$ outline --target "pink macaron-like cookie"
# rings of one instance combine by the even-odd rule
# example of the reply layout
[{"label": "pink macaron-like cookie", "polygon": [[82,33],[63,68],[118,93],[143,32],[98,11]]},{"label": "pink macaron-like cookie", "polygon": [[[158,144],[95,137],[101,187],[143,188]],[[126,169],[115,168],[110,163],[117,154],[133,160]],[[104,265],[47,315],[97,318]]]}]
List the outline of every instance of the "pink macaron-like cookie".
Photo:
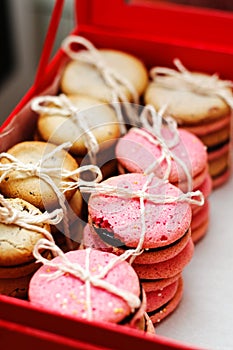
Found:
[{"label": "pink macaron-like cookie", "polygon": [[[157,196],[159,199],[157,204],[148,198],[144,200],[145,212],[144,210],[145,233],[142,248],[147,249],[165,247],[175,242],[185,235],[189,229],[191,221],[191,211],[190,204],[184,201],[178,201],[178,198],[184,194],[176,187],[169,183],[166,183],[156,177],[152,178],[150,184],[145,188],[147,182],[149,177],[139,173],[133,173],[116,176],[106,180],[101,184],[114,188],[116,194],[112,195],[96,193],[91,195],[88,204],[89,219],[95,230],[106,243],[109,238],[113,246],[124,246],[133,248],[137,247],[140,238],[142,233],[142,216],[139,198],[128,198],[131,196],[121,196],[117,195],[117,191],[126,190],[129,194],[136,191],[140,195]],[[171,203],[166,202],[167,198],[173,198]]]},{"label": "pink macaron-like cookie", "polygon": [[156,295],[161,294],[162,297],[164,293],[167,298],[167,300],[164,304],[157,308],[153,308],[153,300],[155,300],[155,295],[148,293],[148,303],[149,301],[151,311],[147,311],[149,317],[154,325],[154,326],[158,325],[161,321],[172,313],[178,306],[182,298],[183,292],[183,281],[181,277],[177,282],[177,285],[175,285],[175,292],[173,296],[174,297],[169,298],[168,293],[169,292],[161,292]]},{"label": "pink macaron-like cookie", "polygon": [[201,210],[194,214],[192,219],[191,228],[191,236],[194,243],[197,243],[200,239],[204,237],[208,230],[209,223],[210,209],[209,201],[207,200],[206,199],[205,203],[201,209]]},{"label": "pink macaron-like cookie", "polygon": [[[212,192],[213,186],[213,182],[211,177],[208,173],[203,182],[199,187],[194,189],[195,190],[200,190],[202,193],[206,201],[208,197],[209,197]],[[202,206],[191,205],[192,211],[192,215],[194,215],[203,208],[202,207]]]},{"label": "pink macaron-like cookie", "polygon": [[[83,319],[89,319],[97,321],[126,324],[134,327],[144,314],[146,305],[142,298],[143,293],[140,286],[138,278],[133,268],[125,261],[121,261],[109,269],[108,273],[104,274],[101,280],[124,293],[130,293],[131,297],[138,299],[137,307],[132,307],[125,299],[111,291],[99,286],[90,283],[90,293],[87,292],[87,287],[84,281],[70,272],[62,273],[54,278],[51,278],[52,274],[58,271],[58,267],[51,267],[44,265],[35,273],[30,282],[29,291],[29,298],[30,302],[44,309],[48,309],[60,314],[67,315]],[[116,257],[113,254],[89,249],[91,250],[83,250],[71,251],[65,254],[65,258],[71,263],[73,267],[81,266],[85,270],[87,267],[87,253],[89,252],[88,262],[89,266],[88,271],[91,277],[97,277],[108,265]],[[58,264],[64,264],[60,257],[56,257],[51,261]],[[91,309],[91,319],[88,315],[88,309]]]},{"label": "pink macaron-like cookie", "polygon": [[[116,155],[121,173],[130,172],[137,172],[142,173],[146,171],[154,162],[160,158],[161,154],[161,146],[153,142],[153,139],[158,140],[149,131],[132,128],[129,132],[118,141],[116,148]],[[194,135],[183,129],[178,129],[179,138],[175,146],[170,148],[170,151],[184,164],[192,179],[192,188],[197,188],[203,181],[207,172],[207,155],[206,148],[200,140]],[[183,167],[172,157],[171,164],[171,169],[169,177],[169,181],[183,189],[187,188],[187,183],[188,179]],[[164,161],[153,170],[158,177],[162,177],[167,169],[167,163]],[[166,143],[168,144],[170,140],[168,131],[162,129],[164,135],[163,137]]]},{"label": "pink macaron-like cookie", "polygon": [[159,322],[170,314],[175,308],[176,307],[171,308],[170,304],[174,304],[174,300],[179,299],[181,298],[182,294],[179,290],[182,279],[180,278],[163,288],[153,291],[146,293],[147,301],[147,312],[150,316],[151,317],[151,321],[157,324]]},{"label": "pink macaron-like cookie", "polygon": [[191,261],[194,251],[194,245],[191,238],[190,238],[185,248],[178,254],[172,258],[165,261],[160,262],[153,264],[141,264],[133,263],[133,266],[138,275],[141,280],[151,280],[164,279],[172,277],[182,272],[186,265]]},{"label": "pink macaron-like cookie", "polygon": [[[136,256],[133,263],[144,264],[151,264],[168,260],[181,252],[187,244],[191,236],[191,230],[190,228],[184,236],[183,236],[173,244],[166,246],[161,249],[157,248],[145,250],[142,254]],[[93,226],[88,224],[83,229],[82,243],[82,247],[85,248],[91,247],[91,248],[100,250],[110,252],[118,256],[124,253],[127,247],[116,247],[104,241],[105,237],[101,238],[101,232],[99,236]]]}]

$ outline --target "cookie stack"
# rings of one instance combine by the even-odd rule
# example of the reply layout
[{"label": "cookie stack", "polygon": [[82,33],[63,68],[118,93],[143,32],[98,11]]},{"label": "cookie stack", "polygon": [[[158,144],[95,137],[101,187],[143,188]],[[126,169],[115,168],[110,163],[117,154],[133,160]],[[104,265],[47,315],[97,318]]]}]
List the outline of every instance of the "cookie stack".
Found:
[{"label": "cookie stack", "polygon": [[175,118],[179,125],[198,136],[207,147],[209,167],[209,172],[212,178],[214,188],[218,187],[228,179],[230,171],[230,159],[229,155],[230,143],[230,135],[231,109],[233,105],[232,83],[218,79],[216,75],[211,76],[201,73],[193,73],[184,68],[179,61],[175,61],[178,70],[156,67],[151,72],[153,80],[149,85],[145,93],[145,103],[153,105],[157,111],[164,105],[168,106],[166,112],[174,118]]},{"label": "cookie stack", "polygon": [[69,151],[76,160],[80,166],[92,163],[96,164],[101,168],[104,177],[108,177],[114,175],[117,170],[115,156],[115,144],[120,135],[120,126],[115,111],[110,105],[101,103],[99,100],[87,96],[69,95],[60,95],[58,96],[48,96],[36,98],[32,102],[31,107],[34,111],[38,112],[39,116],[37,124],[36,139],[59,145],[66,142],[71,142],[72,144]]},{"label": "cookie stack", "polygon": [[192,223],[191,225],[193,241],[196,242],[206,234],[208,228],[209,216],[209,204],[207,199],[211,192],[212,186],[212,182],[208,173],[207,154],[206,149],[202,142],[193,134],[181,128],[177,128],[177,135],[176,142],[170,146],[171,138],[171,133],[167,128],[165,123],[161,130],[162,139],[158,140],[157,136],[145,129],[131,128],[126,135],[119,139],[116,149],[116,155],[118,162],[119,173],[135,173],[154,172],[156,176],[163,178],[168,169],[168,163],[165,158],[160,161],[163,150],[163,142],[169,147],[170,157],[170,170],[168,178],[169,182],[183,190],[183,192],[201,190],[206,200],[204,207],[192,205]]},{"label": "cookie stack", "polygon": [[[52,227],[52,232],[57,243],[65,248],[67,241],[67,237],[66,226],[78,227],[80,221],[79,219],[82,214],[82,197],[78,190],[67,190],[65,193],[65,199],[64,204],[61,198],[61,193],[66,186],[72,179],[64,175],[74,172],[78,166],[75,160],[66,150],[59,148],[52,144],[44,142],[34,141],[26,141],[17,144],[11,148],[5,153],[1,154],[0,167],[0,173],[3,177],[0,183],[0,191],[5,197],[12,198],[18,198],[24,200],[33,205],[41,211],[51,211],[58,208],[63,208],[66,212],[66,223],[64,220],[58,225]],[[78,234],[74,228],[72,232]],[[76,241],[76,237],[69,237]],[[58,233],[61,229],[62,233]]]},{"label": "cookie stack", "polygon": [[[148,311],[153,323],[157,323],[169,314],[178,304],[181,299],[183,289],[181,275],[182,271],[192,258],[193,252],[193,245],[190,228],[191,220],[191,208],[189,203],[184,199],[183,194],[178,188],[157,178],[137,173],[131,173],[110,178],[99,184],[104,187],[100,195],[97,188],[97,193],[91,195],[88,205],[89,215],[89,226],[85,226],[83,242],[84,247],[90,246],[97,249],[111,251],[118,255],[127,254],[138,248],[139,243],[143,250],[134,260],[132,265],[138,274],[146,293],[155,293],[156,298],[151,298],[151,294],[149,294],[150,305]],[[144,211],[139,197],[144,196]]]},{"label": "cookie stack", "polygon": [[[60,90],[64,93],[69,95],[71,94],[89,96],[105,103],[113,103],[113,88],[118,98],[123,102],[121,97],[124,96],[125,100],[129,102],[135,102],[135,94],[139,96],[144,92],[148,82],[148,72],[143,62],[135,56],[125,52],[117,50],[105,49],[97,49],[85,38],[78,36],[69,36],[63,41],[62,48],[71,59],[66,66],[61,76]],[[73,46],[82,45],[85,50],[76,51]]]},{"label": "cookie stack", "polygon": [[[148,321],[144,316],[146,304],[145,303],[145,296],[141,289],[138,277],[133,268],[125,261],[111,262],[117,258],[113,254],[90,249],[74,251],[64,254],[58,251],[58,256],[43,266],[35,273],[30,282],[29,293],[29,299],[31,303],[45,309],[64,315],[101,322],[108,322],[128,326],[145,330],[145,331],[154,332]],[[65,266],[66,270],[60,270],[60,274],[55,278],[49,278],[55,273],[59,272],[59,266]],[[90,274],[88,281],[84,279],[87,274]]]},{"label": "cookie stack", "polygon": [[[1,200],[0,221],[0,229],[1,233],[0,240],[0,294],[8,295],[19,298],[26,298],[27,296],[29,282],[31,277],[40,266],[41,265],[37,264],[33,255],[33,250],[35,245],[40,239],[45,237],[43,233],[30,226],[28,221],[24,228],[19,221],[27,218],[29,213],[34,216],[35,221],[41,213],[41,211],[29,203],[21,199],[14,198],[4,199],[4,201],[8,207],[4,207]],[[36,224],[41,228],[50,233],[50,225],[45,223],[43,224]],[[44,251],[43,255],[48,257],[48,252]],[[6,213],[8,208],[7,218],[4,214]]]}]

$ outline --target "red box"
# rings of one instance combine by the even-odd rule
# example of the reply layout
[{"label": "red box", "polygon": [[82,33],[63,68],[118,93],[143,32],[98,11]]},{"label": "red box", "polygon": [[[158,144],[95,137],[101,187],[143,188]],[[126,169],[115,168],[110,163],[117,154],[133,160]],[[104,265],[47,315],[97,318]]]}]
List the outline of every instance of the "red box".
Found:
[{"label": "red box", "polygon": [[[98,47],[109,47],[129,52],[141,58],[149,68],[156,65],[171,66],[174,58],[178,57],[188,69],[204,71],[210,73],[218,72],[222,78],[233,79],[233,38],[232,34],[233,14],[215,10],[210,10],[143,0],[126,1],[120,0],[75,0],[75,14],[79,24],[74,29],[73,33],[81,35],[92,41]],[[42,311],[27,302],[0,295],[0,340],[1,348],[5,347],[12,349],[21,344],[33,350],[45,348],[54,349],[128,349],[142,347],[148,350],[153,349],[197,349],[197,347],[183,344],[159,336],[153,337],[145,336],[140,332],[109,324],[105,325],[74,320],[73,318],[65,317]],[[57,0],[55,5],[43,51],[34,84],[5,122],[0,129],[0,152],[4,151],[16,143],[30,138],[36,126],[36,120],[34,114],[30,111],[29,104],[31,98],[39,94],[46,93],[55,94],[58,89],[58,79],[59,73],[68,59],[60,49],[50,63],[49,61],[63,5],[64,0]]]}]

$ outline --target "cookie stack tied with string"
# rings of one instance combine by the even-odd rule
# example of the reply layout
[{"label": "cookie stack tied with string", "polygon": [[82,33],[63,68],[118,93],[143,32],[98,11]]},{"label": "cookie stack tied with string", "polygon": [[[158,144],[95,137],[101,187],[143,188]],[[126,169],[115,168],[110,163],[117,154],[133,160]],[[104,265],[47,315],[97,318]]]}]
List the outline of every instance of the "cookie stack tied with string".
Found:
[{"label": "cookie stack tied with string", "polygon": [[[61,244],[67,243],[67,249],[73,249],[73,243],[71,240],[71,225],[74,228],[73,233],[79,234],[77,226],[81,220],[79,219],[82,203],[82,198],[78,190],[73,189],[65,191],[67,183],[78,181],[79,173],[84,168],[78,168],[76,161],[65,149],[70,147],[69,143],[58,146],[45,142],[25,141],[15,145],[6,152],[0,154],[0,191],[5,197],[12,198],[18,198],[27,201],[43,212],[46,211],[50,212],[57,208],[61,208],[63,212],[63,220],[59,226],[53,227],[53,231],[55,239],[62,240]],[[57,236],[57,229],[62,233],[59,238]],[[74,236],[75,241],[79,240]]]},{"label": "cookie stack tied with string", "polygon": [[[70,35],[62,42],[62,48],[69,58],[71,59],[66,66],[61,76],[60,88],[62,92],[69,95],[72,94],[88,96],[99,100],[104,103],[111,103],[116,112],[121,128],[122,133],[126,132],[125,122],[134,125],[137,121],[135,112],[138,106],[140,97],[143,93],[148,83],[148,74],[145,66],[140,59],[128,53],[116,50],[106,49],[98,49],[88,40],[80,36]],[[77,50],[80,46],[84,47],[84,50]]]},{"label": "cookie stack tied with string", "polygon": [[[47,212],[43,213],[37,208],[24,200],[16,198],[5,198],[0,193],[0,229],[1,233],[0,238],[0,294],[21,298],[26,298],[27,296],[29,282],[32,276],[40,266],[36,261],[33,255],[34,248],[38,241],[43,238],[53,241],[50,231],[50,224],[54,225],[59,223],[63,217],[61,209],[57,209],[49,213]],[[44,257],[48,257],[50,252],[45,249],[40,252]]]},{"label": "cookie stack tied with string", "polygon": [[[37,244],[34,250],[34,255],[38,262],[44,264],[34,275],[30,282],[29,291],[29,299],[31,303],[43,309],[52,311],[59,314],[66,315],[81,320],[85,319],[94,322],[102,323],[100,322],[122,325],[133,328],[142,330],[149,333],[154,333],[154,328],[145,312],[146,304],[145,295],[140,285],[138,277],[133,268],[125,261],[123,257],[117,257],[113,254],[91,249],[71,251],[65,254],[53,243],[42,238]],[[56,257],[51,260],[44,258],[40,252],[45,249],[52,251]]]},{"label": "cookie stack tied with string", "polygon": [[116,155],[120,173],[153,173],[158,177],[163,178],[181,189],[183,192],[200,190],[203,194],[205,198],[205,204],[201,206],[192,205],[192,221],[191,225],[193,242],[196,242],[206,234],[208,228],[209,216],[209,203],[207,199],[211,192],[212,186],[212,182],[208,172],[207,155],[206,148],[201,141],[194,135],[188,131],[177,127],[176,121],[170,117],[163,117],[164,109],[157,113],[152,105],[146,105],[143,110],[140,117],[142,128],[132,127],[118,142],[116,149]]},{"label": "cookie stack tied with string", "polygon": [[102,250],[106,250],[127,258],[138,274],[149,301],[147,311],[153,323],[158,323],[175,309],[181,300],[183,289],[183,284],[181,275],[184,268],[192,258],[193,252],[193,245],[190,228],[191,220],[191,204],[203,205],[203,196],[200,191],[184,193],[177,187],[156,177],[152,173],[148,175],[137,173],[131,173],[113,177],[97,184],[93,187],[81,186],[80,190],[91,194],[88,204],[89,216],[89,225],[85,226],[82,248],[90,247]]},{"label": "cookie stack tied with string", "polygon": [[232,81],[222,80],[215,74],[211,76],[203,73],[188,71],[177,58],[174,62],[177,70],[163,67],[156,67],[151,70],[152,81],[149,85],[145,93],[145,103],[153,105],[157,111],[164,105],[167,105],[167,113],[176,119],[179,125],[198,136],[207,147],[208,152],[209,172],[213,181],[213,187],[215,188],[226,182],[229,177],[231,164],[230,157],[230,149],[231,123],[233,100],[232,88],[233,84]]},{"label": "cookie stack tied with string", "polygon": [[31,109],[39,114],[37,125],[36,137],[41,140],[59,145],[69,141],[72,143],[69,151],[77,161],[79,165],[96,164],[100,167],[104,177],[112,176],[116,173],[117,169],[115,157],[115,144],[121,133],[119,124],[116,113],[110,105],[101,103],[96,99],[85,96],[71,95],[67,96],[63,94],[57,96],[40,96],[33,99],[31,105]]}]

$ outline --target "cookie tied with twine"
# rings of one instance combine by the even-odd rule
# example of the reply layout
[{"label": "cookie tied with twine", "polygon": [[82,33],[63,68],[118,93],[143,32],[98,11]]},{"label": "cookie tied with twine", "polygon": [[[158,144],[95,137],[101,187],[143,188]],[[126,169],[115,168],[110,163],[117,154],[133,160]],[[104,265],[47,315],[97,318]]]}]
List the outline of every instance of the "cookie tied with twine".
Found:
[{"label": "cookie tied with twine", "polygon": [[[137,219],[135,223],[135,229],[140,230],[136,248],[129,249],[123,253],[121,257],[126,260],[129,259],[130,263],[134,262],[135,257],[143,252],[143,248],[145,236],[147,230],[146,215],[146,205],[150,204],[154,205],[158,204],[160,209],[162,205],[170,204],[183,203],[194,204],[200,206],[204,205],[204,197],[201,191],[195,191],[184,193],[174,186],[167,183],[155,177],[153,173],[149,175],[136,174],[143,182],[141,189],[134,189],[130,187],[129,176],[133,178],[134,174],[121,175],[117,177],[109,179],[100,183],[93,184],[93,186],[79,186],[81,193],[91,193],[92,195],[89,200],[89,210],[90,218],[99,214],[95,214],[95,208],[98,213],[102,206],[107,209],[112,221],[116,220],[115,215],[120,208],[123,211],[127,212],[127,205],[130,206],[131,200],[135,201],[139,201],[140,225],[139,227]],[[173,193],[175,190],[175,194],[161,193],[159,189],[162,185],[163,191],[167,185],[170,191],[173,187]],[[118,185],[112,185],[110,181],[114,182],[114,178],[119,180]],[[111,206],[107,201],[108,197],[113,198],[113,202]],[[135,203],[131,206],[136,210]],[[134,186],[139,186],[137,180]],[[124,180],[128,182],[124,185]],[[135,219],[138,214],[135,213]],[[124,200],[121,203],[120,199]]]},{"label": "cookie tied with twine", "polygon": [[[192,176],[188,167],[186,163],[179,157],[173,152],[174,147],[178,145],[180,141],[179,132],[178,134],[177,124],[174,118],[168,116],[166,117],[162,117],[166,109],[166,105],[157,112],[152,105],[146,105],[141,113],[140,120],[143,128],[151,133],[151,135],[147,133],[142,129],[138,129],[134,128],[133,130],[141,135],[160,148],[161,152],[161,156],[157,159],[143,172],[148,175],[151,171],[156,173],[156,167],[161,167],[162,163],[166,164],[164,173],[163,180],[168,180],[171,173],[172,165],[173,160],[180,166],[185,175],[187,182],[187,192],[192,191]],[[165,138],[162,132],[164,124],[169,132],[169,138]],[[149,121],[149,117],[151,117],[151,121]]]},{"label": "cookie tied with twine", "polygon": [[[58,96],[40,96],[33,99],[31,103],[31,109],[36,112],[40,114],[51,116],[60,116],[70,118],[75,125],[81,130],[85,145],[89,154],[90,158],[92,164],[96,164],[96,155],[99,150],[99,145],[96,138],[91,129],[85,116],[85,112],[83,112],[74,105],[65,94],[61,94]],[[77,135],[76,138],[81,136]]]},{"label": "cookie tied with twine", "polygon": [[[33,249],[36,243],[43,237],[51,242],[55,242],[51,233],[50,225],[57,225],[63,218],[63,213],[62,209],[57,209],[51,212],[47,212],[41,213],[40,210],[24,200],[17,198],[5,198],[0,193],[0,224],[1,228],[0,243],[0,266],[4,267],[5,266],[9,267],[12,266],[15,270],[17,265],[19,265],[23,271],[23,265],[33,262]],[[6,278],[10,278],[7,275]],[[26,265],[25,268],[27,270]]]},{"label": "cookie tied with twine", "polygon": [[[91,320],[118,322],[122,321],[125,317],[139,309],[141,305],[139,283],[137,275],[131,267],[119,257],[112,254],[102,252],[88,248],[85,250],[74,251],[65,254],[53,243],[43,239],[36,244],[34,251],[34,255],[37,261],[44,265],[33,277],[30,284],[29,295],[30,301],[41,306],[51,307],[61,313],[70,313],[79,317]],[[59,257],[51,260],[46,259],[41,255],[40,251],[45,249],[50,250]],[[109,309],[113,315],[107,320],[106,309]],[[125,275],[127,270],[127,278],[119,278],[118,271],[120,275]],[[61,283],[65,283],[64,288],[60,289]],[[51,304],[48,299],[52,296],[53,301]],[[47,296],[49,288],[53,288]],[[126,280],[130,278],[130,283]],[[42,286],[46,286],[46,291]]]},{"label": "cookie tied with twine", "polygon": [[[44,213],[40,213],[38,209],[33,207],[28,204],[31,209],[26,207],[27,202],[16,198],[6,198],[0,193],[0,223],[7,225],[14,225],[43,234],[47,239],[53,242],[53,238],[49,231],[45,229],[42,225],[55,225],[59,223],[63,218],[63,213],[62,209],[56,209],[50,213],[46,211]],[[19,207],[24,205],[25,210],[19,210]]]},{"label": "cookie tied with twine", "polygon": [[[57,199],[58,203],[64,214],[63,217],[63,227],[69,249],[72,249],[72,245],[70,241],[69,219],[68,219],[66,203],[66,197],[61,188],[61,183],[70,186],[70,181],[76,184],[79,183],[86,184],[86,181],[79,179],[79,174],[88,171],[96,175],[96,178],[87,184],[92,184],[92,182],[101,181],[102,177],[102,174],[99,168],[95,165],[85,166],[78,168],[75,161],[76,167],[71,170],[60,167],[51,166],[50,160],[55,159],[57,153],[59,153],[64,149],[70,147],[71,144],[69,142],[58,146],[50,145],[49,151],[37,162],[33,163],[31,162],[25,163],[11,154],[6,152],[0,153],[0,160],[7,160],[4,162],[0,162],[0,185],[2,192],[7,191],[6,185],[11,185],[10,190],[12,190],[11,181],[15,181],[20,189],[20,181],[29,178],[34,178],[38,181],[42,180],[50,189]],[[19,194],[17,191],[17,197],[25,199],[22,190]],[[41,193],[39,186],[39,193],[43,201],[43,196],[47,193]],[[33,192],[35,188],[30,189],[31,195],[33,198]],[[69,153],[66,151],[63,156]],[[31,146],[35,143],[29,143]],[[11,196],[15,195],[14,191]],[[11,179],[11,175],[14,177]],[[9,196],[9,193],[5,194]],[[47,145],[46,143],[41,143]]]},{"label": "cookie tied with twine", "polygon": [[[150,74],[154,82],[164,87],[171,89],[175,89],[184,88],[188,91],[194,92],[194,93],[206,96],[216,96],[220,98],[228,105],[233,109],[233,96],[231,90],[233,86],[233,82],[228,80],[220,80],[217,74],[211,75],[207,75],[190,72],[187,68],[186,69],[179,59],[174,59],[174,65],[176,66],[177,70],[172,69],[164,67],[155,67],[151,69]],[[174,79],[168,79],[170,78],[176,78]]]},{"label": "cookie tied with twine", "polygon": [[[70,35],[62,42],[62,48],[67,55],[74,61],[87,64],[95,68],[107,88],[106,92],[111,96],[108,102],[112,103],[117,115],[122,134],[126,133],[125,120],[122,112],[121,105],[124,107],[128,121],[132,125],[137,125],[138,121],[136,110],[136,106],[139,102],[139,96],[138,92],[130,80],[114,69],[108,65],[102,51],[97,49],[90,41],[85,38],[80,36]],[[73,89],[64,88],[65,83],[64,83],[63,79],[66,74],[66,69],[64,75],[62,78],[62,90],[67,93],[82,93],[87,95],[87,92],[83,92],[83,87],[86,83],[85,80],[77,90],[73,91]],[[85,50],[76,51],[73,49],[74,45],[79,45],[84,46]],[[147,77],[144,77],[146,70],[140,66],[140,71],[142,71],[143,78],[147,83]],[[72,76],[72,79],[79,79],[80,77]],[[135,65],[138,66],[139,62]]]}]

